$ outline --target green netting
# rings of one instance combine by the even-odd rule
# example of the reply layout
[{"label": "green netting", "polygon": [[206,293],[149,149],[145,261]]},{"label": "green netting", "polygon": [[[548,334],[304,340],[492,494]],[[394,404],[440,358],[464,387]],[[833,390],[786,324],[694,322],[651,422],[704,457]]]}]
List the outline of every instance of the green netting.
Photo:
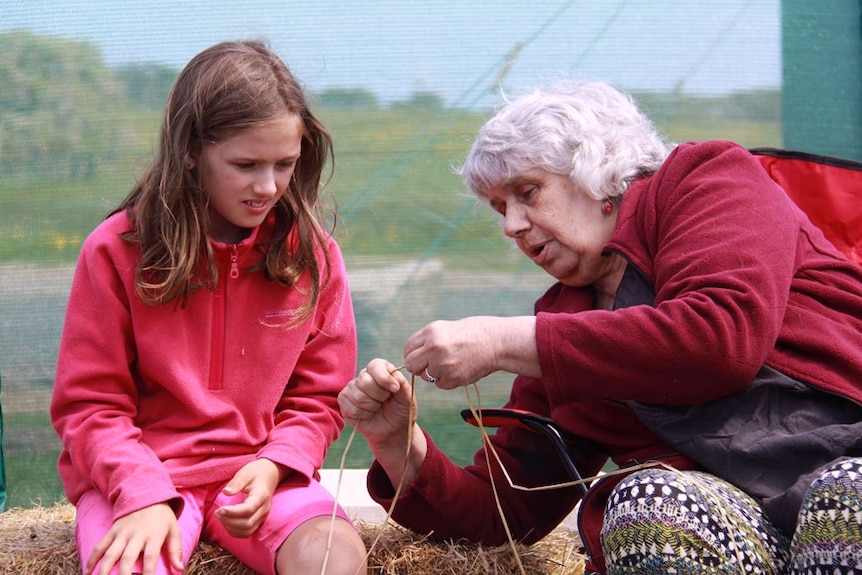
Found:
[{"label": "green netting", "polygon": [[[59,445],[47,412],[72,269],[83,238],[126,193],[151,157],[165,94],[180,66],[199,50],[219,40],[265,35],[306,84],[319,114],[335,138],[336,167],[329,189],[339,210],[338,238],[347,259],[360,336],[360,365],[376,355],[399,359],[405,338],[431,320],[485,314],[508,315],[531,313],[533,301],[551,280],[518,255],[503,238],[494,215],[470,200],[451,168],[462,159],[475,132],[501,95],[561,74],[607,80],[633,93],[671,141],[724,138],[752,147],[783,147],[786,118],[782,118],[780,0],[727,0],[705,3],[593,2],[427,2],[258,3],[255,10],[216,8],[200,11],[191,3],[163,3],[171,9],[131,0],[115,11],[98,2],[78,2],[73,14],[60,1],[22,2],[11,0],[0,5],[0,311],[3,436],[10,507],[53,502],[63,496],[55,468]],[[419,394],[421,421],[458,461],[466,461],[478,443],[478,434],[459,420],[465,395],[421,387]],[[500,373],[482,383],[483,403],[497,405],[505,398],[510,377]],[[347,467],[367,466],[369,455],[359,439],[352,444]],[[187,18],[198,32],[173,36],[173,23]],[[338,467],[345,437],[333,449],[326,465]]]},{"label": "green netting", "polygon": [[782,26],[783,48],[783,114],[785,118],[785,145],[789,148],[862,161],[862,61],[862,4],[857,0],[838,0],[830,2],[813,3],[806,0],[784,0]]},{"label": "green netting", "polygon": [[2,378],[0,375],[0,513],[6,510],[7,495],[5,467],[5,459],[3,447],[3,426],[2,403]]}]

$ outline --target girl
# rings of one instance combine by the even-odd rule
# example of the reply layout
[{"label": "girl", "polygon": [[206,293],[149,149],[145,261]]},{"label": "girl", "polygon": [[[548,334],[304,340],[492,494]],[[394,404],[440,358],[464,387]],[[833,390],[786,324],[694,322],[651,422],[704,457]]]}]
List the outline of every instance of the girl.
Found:
[{"label": "girl", "polygon": [[365,547],[348,518],[318,481],[318,470],[330,445],[345,425],[337,407],[337,393],[356,370],[356,336],[351,299],[341,252],[318,220],[318,197],[324,163],[333,158],[331,137],[310,110],[302,90],[284,63],[260,42],[230,42],[216,45],[195,56],[180,74],[167,101],[158,156],[125,200],[84,242],[73,282],[61,344],[50,416],[63,444],[58,468],[68,497],[77,509],[77,547],[85,573],[180,573],[201,538],[217,543],[258,572],[268,574],[353,574],[365,571]]}]

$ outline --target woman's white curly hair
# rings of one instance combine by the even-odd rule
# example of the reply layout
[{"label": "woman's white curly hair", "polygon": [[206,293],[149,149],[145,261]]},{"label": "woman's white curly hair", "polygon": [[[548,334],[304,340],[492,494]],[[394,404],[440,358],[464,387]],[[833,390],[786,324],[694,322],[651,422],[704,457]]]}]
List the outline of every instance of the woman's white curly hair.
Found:
[{"label": "woman's white curly hair", "polygon": [[480,129],[464,164],[458,171],[469,188],[481,198],[493,187],[531,169],[540,168],[555,174],[568,176],[576,186],[595,199],[620,198],[632,180],[657,170],[670,151],[651,121],[641,112],[632,98],[605,83],[560,81],[505,103]]}]

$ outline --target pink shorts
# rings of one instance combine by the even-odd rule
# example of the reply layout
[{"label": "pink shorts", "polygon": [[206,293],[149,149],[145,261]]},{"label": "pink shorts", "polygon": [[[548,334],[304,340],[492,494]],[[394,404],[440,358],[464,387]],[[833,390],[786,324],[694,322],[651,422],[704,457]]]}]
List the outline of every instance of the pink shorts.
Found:
[{"label": "pink shorts", "polygon": [[[182,537],[183,563],[187,564],[200,539],[220,545],[238,559],[262,575],[275,575],[275,561],[277,552],[285,540],[299,525],[312,518],[332,515],[334,509],[337,517],[350,521],[343,509],[335,504],[334,497],[316,480],[306,484],[304,479],[283,482],[275,492],[269,514],[259,529],[248,538],[237,538],[228,534],[214,514],[219,507],[235,503],[242,495],[229,498],[221,494],[226,483],[179,490],[185,504],[178,520]],[[76,536],[78,553],[83,567],[94,548],[110,529],[113,522],[110,503],[99,491],[91,490],[82,495],[76,505]],[[172,572],[163,557],[157,566],[156,575],[168,575]],[[139,559],[135,569],[140,573],[142,566]],[[111,574],[118,573],[116,565]]]}]

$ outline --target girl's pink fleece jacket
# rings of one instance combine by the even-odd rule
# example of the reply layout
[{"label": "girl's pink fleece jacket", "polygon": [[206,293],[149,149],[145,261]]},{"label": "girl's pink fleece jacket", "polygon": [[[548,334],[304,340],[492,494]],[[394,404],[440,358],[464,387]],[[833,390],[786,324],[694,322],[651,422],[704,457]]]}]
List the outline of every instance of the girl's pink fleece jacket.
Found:
[{"label": "girl's pink fleece jacket", "polygon": [[68,497],[73,504],[86,490],[97,489],[109,498],[116,518],[158,502],[177,501],[178,489],[229,480],[242,465],[257,458],[268,458],[308,478],[315,477],[328,448],[345,426],[336,402],[338,392],[356,372],[357,346],[353,310],[343,257],[334,239],[326,243],[330,262],[328,280],[322,254],[317,254],[324,275],[318,304],[306,322],[286,326],[305,297],[308,277],[302,279],[298,288],[289,289],[246,270],[263,256],[261,245],[272,233],[272,217],[235,247],[211,242],[220,266],[216,290],[198,290],[184,306],[177,302],[156,306],[145,304],[135,295],[135,267],[140,255],[140,248],[119,238],[131,226],[127,215],[119,212],[102,222],[85,241],[76,267],[59,352],[51,416],[63,445],[58,468]]}]

